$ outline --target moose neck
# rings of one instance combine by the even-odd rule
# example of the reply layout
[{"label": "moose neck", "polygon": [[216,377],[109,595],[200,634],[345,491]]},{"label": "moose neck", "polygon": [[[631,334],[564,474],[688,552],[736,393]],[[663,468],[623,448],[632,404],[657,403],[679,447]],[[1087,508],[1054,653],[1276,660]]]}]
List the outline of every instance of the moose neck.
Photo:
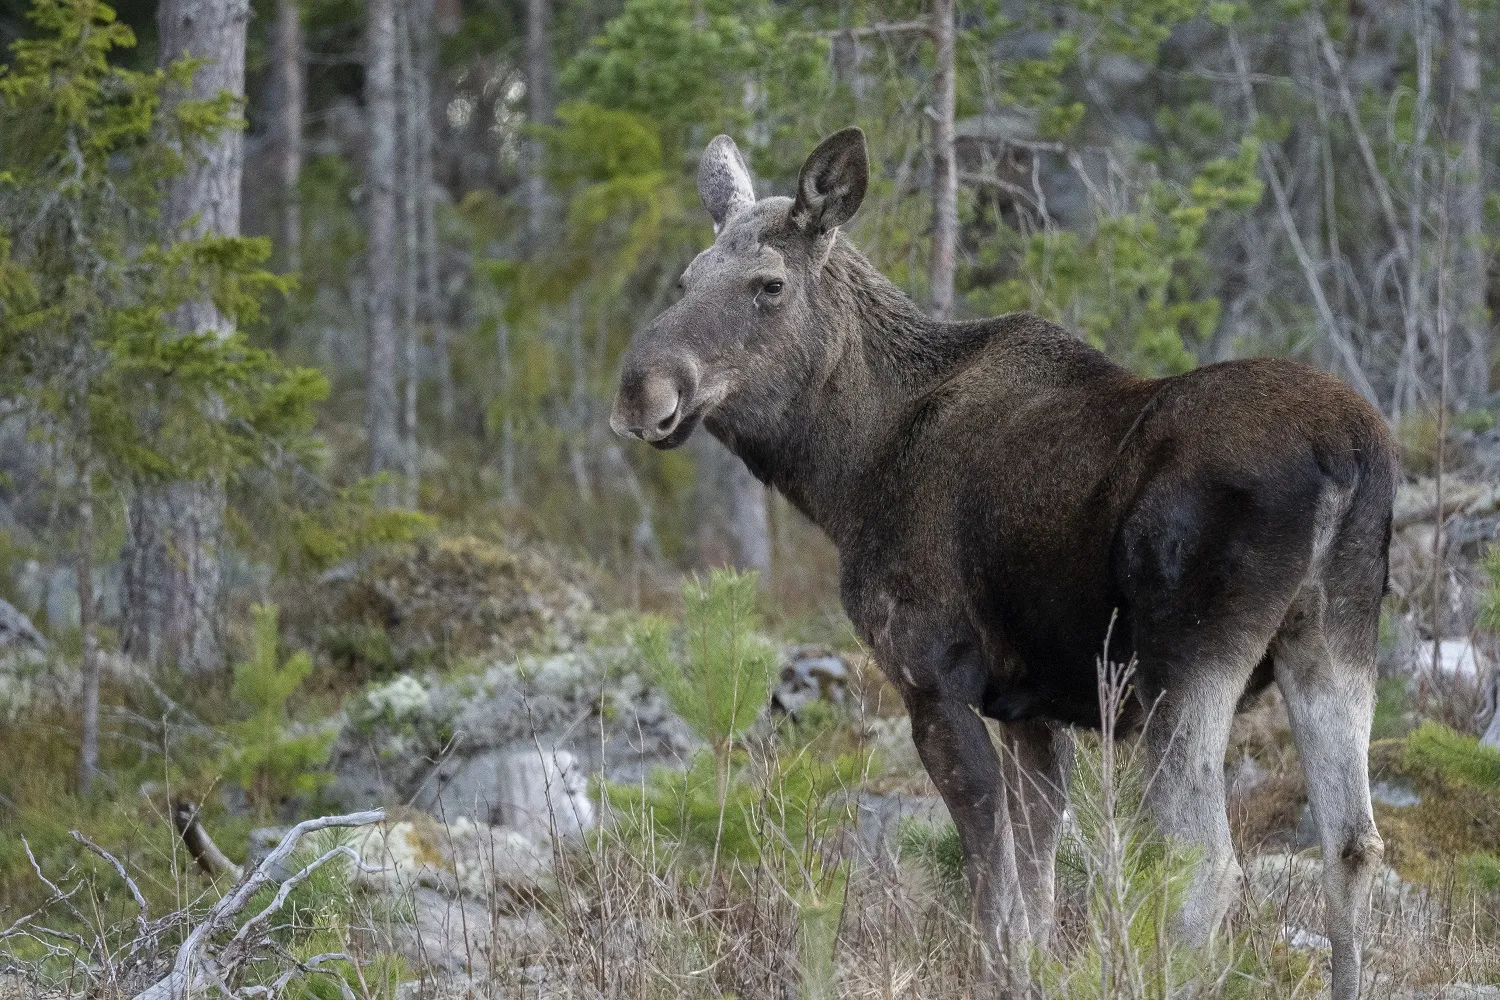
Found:
[{"label": "moose neck", "polygon": [[905,422],[914,402],[946,378],[984,337],[981,323],[942,323],[925,316],[913,302],[840,236],[823,271],[814,305],[816,336],[827,337],[829,350],[822,369],[815,371],[802,391],[775,419],[755,422],[756,426],[728,426],[710,420],[710,428],[761,479],[779,490],[839,546],[857,532],[862,510],[879,489],[875,479],[883,451]]}]

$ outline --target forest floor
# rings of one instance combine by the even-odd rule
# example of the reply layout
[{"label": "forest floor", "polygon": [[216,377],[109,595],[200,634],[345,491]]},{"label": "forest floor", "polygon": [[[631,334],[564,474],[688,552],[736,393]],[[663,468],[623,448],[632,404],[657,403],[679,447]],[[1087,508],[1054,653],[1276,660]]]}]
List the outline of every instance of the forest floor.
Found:
[{"label": "forest floor", "polygon": [[[65,655],[33,656],[29,675],[11,668],[0,757],[10,762],[0,846],[0,996],[132,996],[163,978],[191,941],[189,968],[211,971],[238,997],[950,997],[983,995],[982,951],[970,924],[955,832],[914,754],[898,697],[856,644],[807,645],[786,628],[724,627],[746,650],[769,649],[775,663],[754,720],[723,747],[662,686],[640,649],[641,615],[602,608],[597,573],[496,537],[436,535],[341,568],[284,604],[279,641],[237,669],[234,684],[175,684],[111,660],[109,787],[85,799],[71,793],[67,733],[76,725]],[[1096,737],[1083,738],[1059,864],[1058,916],[1050,948],[1015,961],[1045,997],[1302,997],[1328,988],[1318,849],[1283,706],[1274,687],[1238,719],[1226,761],[1234,836],[1246,874],[1222,935],[1208,950],[1178,948],[1168,931],[1187,865],[1156,838],[1138,808],[1141,777],[1129,739],[1108,752]],[[1386,857],[1373,900],[1364,995],[1415,1000],[1497,1000],[1500,981],[1500,755],[1473,737],[1482,673],[1389,670],[1381,685],[1370,763]],[[382,819],[309,835],[283,858],[272,850],[297,820],[380,806]],[[227,859],[215,872],[176,834],[171,810],[188,801]],[[667,616],[692,636],[691,601]],[[312,652],[301,674],[276,647]],[[266,884],[238,890],[258,870]]]}]

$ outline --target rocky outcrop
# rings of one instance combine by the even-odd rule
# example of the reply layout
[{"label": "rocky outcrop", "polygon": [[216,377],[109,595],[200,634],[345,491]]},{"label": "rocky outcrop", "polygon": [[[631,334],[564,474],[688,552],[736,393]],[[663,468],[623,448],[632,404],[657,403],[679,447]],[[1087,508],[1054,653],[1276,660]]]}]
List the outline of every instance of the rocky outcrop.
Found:
[{"label": "rocky outcrop", "polygon": [[340,565],[322,575],[318,597],[303,614],[294,606],[285,607],[287,624],[339,666],[361,677],[376,678],[406,671],[453,666],[471,658],[491,662],[534,652],[572,649],[581,646],[601,619],[581,568],[522,547],[476,536],[440,536],[384,549],[360,562]]},{"label": "rocky outcrop", "polygon": [[46,651],[47,641],[28,618],[7,601],[0,599],[0,652],[12,649],[25,648],[37,651]]},{"label": "rocky outcrop", "polygon": [[615,781],[637,781],[656,765],[681,763],[695,739],[661,696],[627,668],[626,650],[578,650],[494,664],[480,673],[425,680],[409,675],[368,689],[347,708],[333,755],[332,797],[338,803],[413,803],[451,820],[461,815],[482,823],[501,822],[536,831],[532,818],[548,807],[564,831],[587,825],[586,779],[596,773]]}]

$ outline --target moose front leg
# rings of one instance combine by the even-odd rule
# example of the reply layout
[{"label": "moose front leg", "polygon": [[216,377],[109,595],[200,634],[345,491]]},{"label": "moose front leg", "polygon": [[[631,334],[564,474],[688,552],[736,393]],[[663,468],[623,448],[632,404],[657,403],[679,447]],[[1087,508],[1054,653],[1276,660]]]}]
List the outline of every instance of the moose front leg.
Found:
[{"label": "moose front leg", "polygon": [[963,849],[966,877],[972,893],[976,924],[986,943],[987,958],[999,973],[1008,967],[1013,945],[1029,940],[1028,920],[1020,889],[1015,841],[1001,764],[984,722],[970,705],[950,697],[917,695],[908,699],[914,742],[925,768],[939,791],[958,830]]}]

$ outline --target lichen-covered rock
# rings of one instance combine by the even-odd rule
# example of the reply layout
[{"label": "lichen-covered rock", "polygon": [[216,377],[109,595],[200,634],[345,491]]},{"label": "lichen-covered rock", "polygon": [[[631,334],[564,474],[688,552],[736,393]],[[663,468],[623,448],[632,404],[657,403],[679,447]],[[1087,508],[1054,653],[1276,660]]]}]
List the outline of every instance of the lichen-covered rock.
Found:
[{"label": "lichen-covered rock", "polygon": [[465,658],[512,659],[525,652],[574,648],[584,642],[599,617],[581,569],[526,549],[479,537],[438,537],[385,549],[361,563],[342,566],[324,576],[322,586],[329,599],[298,623],[329,657],[360,676],[379,676],[394,671],[459,662]]},{"label": "lichen-covered rock", "polygon": [[45,639],[28,618],[7,601],[0,599],[0,650],[25,647],[44,652],[48,645]]},{"label": "lichen-covered rock", "polygon": [[513,897],[527,898],[552,886],[552,856],[550,846],[511,828],[476,823],[463,816],[446,824],[419,812],[360,831],[351,845],[371,870],[359,870],[354,883],[368,889],[401,894],[421,885],[482,900],[501,892]]},{"label": "lichen-covered rock", "polygon": [[[328,792],[336,803],[351,808],[411,802],[443,816],[525,825],[518,811],[504,806],[522,786],[560,798],[572,795],[563,826],[582,814],[587,777],[601,773],[613,780],[634,781],[656,765],[684,760],[695,739],[660,696],[626,668],[630,657],[625,649],[586,649],[498,662],[479,673],[425,679],[411,675],[373,686],[349,701],[342,729],[333,751],[334,780]],[[538,757],[538,746],[568,762],[557,774],[522,781],[505,777],[516,771],[515,762]]]},{"label": "lichen-covered rock", "polygon": [[788,651],[784,657],[778,683],[771,696],[772,710],[796,717],[807,705],[818,702],[841,706],[844,702],[852,672],[846,662],[836,651],[820,646],[797,646]]},{"label": "lichen-covered rock", "polygon": [[594,827],[594,805],[588,794],[588,778],[575,756],[567,750],[541,751],[535,745],[489,750],[442,764],[417,792],[412,804],[431,814],[448,818],[459,817],[510,828],[539,841],[550,842],[553,836],[572,838]]}]

